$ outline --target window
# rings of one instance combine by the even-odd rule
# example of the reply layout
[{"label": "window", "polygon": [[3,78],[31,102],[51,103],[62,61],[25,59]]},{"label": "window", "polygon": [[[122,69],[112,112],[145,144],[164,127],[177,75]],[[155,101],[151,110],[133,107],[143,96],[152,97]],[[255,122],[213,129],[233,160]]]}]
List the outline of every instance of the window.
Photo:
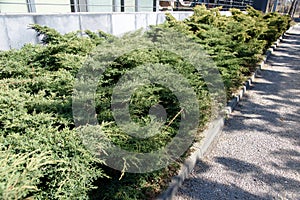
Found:
[{"label": "window", "polygon": [[135,12],[136,8],[135,7],[135,2],[136,4],[135,0],[124,0],[124,11],[127,12]]},{"label": "window", "polygon": [[28,12],[28,8],[27,5],[26,0],[0,0],[0,12],[3,13],[24,13]]},{"label": "window", "polygon": [[156,0],[153,1],[149,0],[139,0],[138,3],[138,11],[145,12],[149,12],[153,11],[153,7],[154,8],[156,4]]},{"label": "window", "polygon": [[36,12],[41,13],[62,13],[71,12],[70,1],[71,0],[34,0],[35,4],[35,6]]},{"label": "window", "polygon": [[25,13],[29,12],[46,13],[57,13],[80,12],[150,12],[155,11],[158,4],[159,0],[0,0],[0,12],[10,12]]},{"label": "window", "polygon": [[[87,8],[88,12],[113,12],[114,10],[118,11],[120,10],[120,6],[117,6],[115,5],[113,0],[100,0],[102,1],[96,0],[87,0],[87,4],[88,4]],[[120,3],[119,1],[115,1],[115,3],[119,3],[119,5],[121,4]]]}]

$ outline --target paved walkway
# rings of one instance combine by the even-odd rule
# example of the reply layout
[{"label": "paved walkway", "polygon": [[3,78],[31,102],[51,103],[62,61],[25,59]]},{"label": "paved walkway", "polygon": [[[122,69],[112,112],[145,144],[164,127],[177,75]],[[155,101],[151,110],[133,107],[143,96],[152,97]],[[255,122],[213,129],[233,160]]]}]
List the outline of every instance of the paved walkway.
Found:
[{"label": "paved walkway", "polygon": [[205,200],[218,199],[286,199],[300,200],[300,23],[288,34],[288,36],[270,58],[259,78],[255,79],[253,87],[238,106],[226,124],[221,137],[212,152],[203,160],[199,162],[190,177],[186,180],[174,199],[176,200],[201,199]]}]

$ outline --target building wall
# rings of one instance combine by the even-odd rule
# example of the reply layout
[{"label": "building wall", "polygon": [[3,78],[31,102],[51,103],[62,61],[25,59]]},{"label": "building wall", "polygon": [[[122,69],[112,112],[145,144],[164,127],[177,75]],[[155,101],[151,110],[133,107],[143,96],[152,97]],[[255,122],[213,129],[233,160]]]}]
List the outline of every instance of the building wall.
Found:
[{"label": "building wall", "polygon": [[[40,40],[34,31],[28,28],[30,24],[38,24],[56,29],[58,31],[63,34],[74,31],[83,30],[81,31],[87,30],[96,31],[100,30],[118,36],[130,31],[134,31],[141,28],[146,28],[152,25],[162,24],[165,20],[165,13],[161,12],[142,12],[128,13],[112,12],[110,13],[80,13],[58,14],[34,14],[30,13],[26,14],[0,14],[0,37],[0,50],[16,49],[21,48],[24,44],[29,43],[36,44],[40,42]],[[183,20],[192,15],[194,12],[170,12],[177,20]],[[221,14],[226,15],[230,15],[230,12],[226,11],[222,11]]]},{"label": "building wall", "polygon": [[[178,0],[0,0],[0,7],[3,13],[8,12],[6,13],[17,12],[24,13],[28,12],[45,13],[57,13],[80,12],[147,12],[158,11],[156,6],[161,5],[167,5],[160,9],[172,7],[169,10],[192,10],[192,7],[189,6],[194,0],[185,1],[183,0],[176,1]],[[253,5],[253,0],[197,0],[193,5],[205,4],[206,6],[210,8],[219,6],[223,6],[224,11],[234,7],[244,10],[247,5]],[[263,2],[268,0],[254,0],[257,2]],[[15,4],[7,4],[4,2],[10,2]],[[26,2],[30,2],[27,6]]]},{"label": "building wall", "polygon": [[[28,28],[30,24],[38,24],[48,26],[57,30],[63,34],[74,31],[81,30],[88,30],[95,31],[100,30],[118,36],[122,34],[142,28],[146,28],[151,25],[162,24],[165,20],[165,13],[161,12],[136,12],[128,13],[113,12],[109,13],[76,13],[54,14],[35,14],[31,13],[23,14],[0,14],[0,37],[0,50],[6,50],[14,48],[21,48],[24,44],[29,43],[37,44],[39,41],[34,31]],[[179,20],[182,20],[193,14],[193,12],[173,12],[173,16]]]},{"label": "building wall", "polygon": [[[12,0],[14,1],[6,0],[0,0],[0,13],[6,13],[8,12],[13,13],[11,12],[18,13],[24,13],[28,12],[28,9],[26,4],[26,0]],[[9,4],[3,4],[7,2],[11,3]]]},{"label": "building wall", "polygon": [[[58,13],[62,13],[71,12],[70,0],[35,0],[36,6],[35,6],[37,14],[38,13],[54,13],[52,12]],[[49,4],[53,4],[54,5],[49,5]]]},{"label": "building wall", "polygon": [[[43,13],[57,13],[80,12],[134,12],[139,11],[144,12],[153,11],[154,1],[158,0],[0,0],[0,13],[26,13],[30,12]],[[28,8],[30,4],[32,8]],[[121,9],[122,6],[125,9]],[[26,3],[29,2],[29,4]]]}]

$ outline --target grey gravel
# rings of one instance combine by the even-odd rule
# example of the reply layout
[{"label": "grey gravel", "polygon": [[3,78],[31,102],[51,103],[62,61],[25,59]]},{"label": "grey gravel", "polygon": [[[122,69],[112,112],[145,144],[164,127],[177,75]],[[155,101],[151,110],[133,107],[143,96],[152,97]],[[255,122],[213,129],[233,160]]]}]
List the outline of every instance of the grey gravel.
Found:
[{"label": "grey gravel", "polygon": [[300,23],[285,36],[283,41],[273,53],[264,67],[259,77],[255,79],[254,83],[243,99],[227,121],[222,134],[212,151],[202,160],[198,162],[195,168],[178,192],[174,200],[209,199],[300,199]]}]

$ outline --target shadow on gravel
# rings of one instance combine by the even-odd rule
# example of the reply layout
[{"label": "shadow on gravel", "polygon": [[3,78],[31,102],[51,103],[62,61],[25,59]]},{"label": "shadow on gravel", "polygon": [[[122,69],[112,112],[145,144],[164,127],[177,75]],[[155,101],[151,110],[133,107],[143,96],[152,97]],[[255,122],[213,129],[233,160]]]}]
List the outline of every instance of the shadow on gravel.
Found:
[{"label": "shadow on gravel", "polygon": [[[274,135],[279,138],[286,139],[292,144],[296,146],[300,146],[300,51],[300,34],[287,34],[283,42],[276,50],[276,54],[273,54],[268,61],[271,69],[262,71],[261,75],[265,81],[255,85],[251,88],[262,97],[261,102],[250,101],[246,94],[243,102],[234,109],[241,113],[234,116],[226,121],[224,129],[228,135],[235,130],[235,132],[246,130],[251,130],[261,132],[270,135]],[[258,196],[248,192],[240,188],[237,183],[229,185],[223,184],[202,178],[201,174],[211,169],[210,166],[200,161],[194,171],[198,176],[189,178],[179,192],[184,197],[195,199],[274,199],[282,197],[266,196]],[[268,171],[264,171],[261,167],[241,160],[228,157],[215,157],[214,162],[220,164],[226,168],[228,172],[241,176],[250,174],[254,182],[267,184],[275,191],[279,194],[286,192],[292,192],[299,195],[300,187],[300,182],[294,179],[278,175]],[[288,170],[296,174],[300,173],[300,152],[294,150],[289,145],[285,149],[281,149],[271,152],[271,156],[276,156],[283,162],[279,163],[265,163],[272,166],[275,171],[281,170],[285,171]],[[274,67],[284,67],[286,72],[282,73],[271,68]],[[252,119],[257,122],[254,125]],[[201,172],[202,166],[204,166]]]},{"label": "shadow on gravel", "polygon": [[[239,199],[256,200],[260,199],[262,200],[273,199],[269,196],[264,197],[253,194],[250,193],[242,189],[236,185],[234,184],[229,185],[221,184],[220,183],[211,181],[207,179],[197,178],[190,178],[186,184],[185,183],[185,188],[181,188],[184,190],[186,187],[190,187],[187,189],[194,192],[188,193],[186,192],[182,193],[182,197],[189,198],[187,199],[208,200],[219,200],[217,199],[228,200]],[[181,193],[181,190],[178,192]]]},{"label": "shadow on gravel", "polygon": [[[247,100],[238,105],[236,109],[240,114],[226,121],[225,129],[229,135],[231,130],[235,130],[239,131],[246,130],[252,130],[278,136],[290,140],[288,141],[297,146],[300,145],[300,96],[300,47],[281,46],[276,50],[279,54],[273,54],[268,61],[268,64],[275,67],[284,67],[287,69],[285,74],[272,69],[262,71],[261,75],[265,81],[263,83],[255,84],[252,89],[263,97],[261,102],[249,101]],[[239,175],[243,174],[250,173],[254,179],[266,183],[279,193],[283,191],[291,191],[297,194],[300,189],[300,182],[293,179],[265,172],[259,167],[241,160],[224,157],[216,157],[215,162],[223,165],[230,171]],[[273,155],[282,159],[282,164],[271,163],[275,170],[287,170],[294,171],[293,173],[300,173],[300,152],[292,150],[287,148],[272,152]],[[292,45],[300,45],[300,35],[291,34],[286,37],[288,41],[284,40],[283,44]],[[251,124],[245,122],[250,119],[258,120],[260,123]],[[248,193],[247,199],[252,198]],[[259,197],[263,199],[268,197]],[[246,93],[246,100],[248,95]]]},{"label": "shadow on gravel", "polygon": [[256,173],[261,171],[260,168],[254,165],[237,159],[226,157],[217,157],[216,156],[215,161],[221,164],[227,168],[228,170],[233,171],[237,173],[241,173],[242,174],[252,172],[256,172]]},{"label": "shadow on gravel", "polygon": [[[300,34],[287,34],[284,40],[276,51],[276,54],[272,54],[267,63],[271,69],[262,71],[261,75],[265,81],[263,83],[255,84],[251,89],[263,97],[262,102],[248,101],[244,101],[235,109],[241,113],[241,115],[233,117],[238,119],[227,120],[225,129],[230,130],[238,130],[247,129],[259,131],[269,134],[277,135],[287,139],[296,145],[300,145],[300,122],[299,124],[300,115],[300,47],[296,47],[292,45],[300,44]],[[285,67],[286,72],[282,73],[272,69],[274,67]],[[261,123],[251,124],[245,122],[250,119],[259,120]],[[269,127],[273,127],[271,131]],[[247,100],[247,93],[245,98]]]},{"label": "shadow on gravel", "polygon": [[[224,199],[228,200],[237,199],[260,199],[264,200],[278,198],[271,195],[259,195],[253,194],[238,187],[238,183],[234,184],[223,184],[199,177],[188,178],[183,187],[179,191],[185,198],[192,199],[202,200],[211,199]],[[216,157],[214,161],[220,164],[227,168],[227,170],[232,172],[239,176],[242,174],[251,174],[254,184],[257,183],[263,182],[271,186],[279,195],[283,191],[287,191],[297,193],[300,185],[299,181],[281,176],[263,172],[263,171],[260,167],[250,163],[237,159],[226,157]],[[198,175],[198,176],[210,169],[210,166],[202,161],[198,161],[195,171]],[[285,155],[287,154],[292,155],[299,157],[299,152],[293,151],[283,151],[273,152],[275,154],[277,153]],[[286,163],[286,167],[289,169],[295,165],[299,167],[299,163],[291,160]],[[274,167],[281,168],[274,163]],[[281,167],[282,170],[286,169]],[[185,191],[187,189],[189,193]]]},{"label": "shadow on gravel", "polygon": [[[244,161],[236,159],[225,157],[219,157],[215,158],[216,161],[224,166],[229,170],[238,174],[251,173],[254,181],[260,181],[264,182],[273,187],[277,192],[281,192],[282,190],[286,191],[287,190],[294,192],[298,192],[300,184],[300,182],[296,180],[268,173],[263,172],[263,171],[260,167]],[[295,161],[290,160],[286,162],[285,167],[289,169],[291,169],[290,167],[294,168],[296,166],[300,167],[299,166],[300,163]],[[285,169],[284,167],[274,166],[281,169]]]},{"label": "shadow on gravel", "polygon": [[[273,151],[272,154],[275,155],[284,157],[288,157],[288,159],[284,159],[283,161],[284,165],[282,166],[278,165],[277,163],[273,163],[273,166],[279,169],[284,170],[292,170],[296,172],[294,173],[300,173],[300,161],[299,163],[300,157],[300,152],[293,150],[280,149],[279,151]],[[299,187],[300,189],[300,185],[299,183]]]}]

